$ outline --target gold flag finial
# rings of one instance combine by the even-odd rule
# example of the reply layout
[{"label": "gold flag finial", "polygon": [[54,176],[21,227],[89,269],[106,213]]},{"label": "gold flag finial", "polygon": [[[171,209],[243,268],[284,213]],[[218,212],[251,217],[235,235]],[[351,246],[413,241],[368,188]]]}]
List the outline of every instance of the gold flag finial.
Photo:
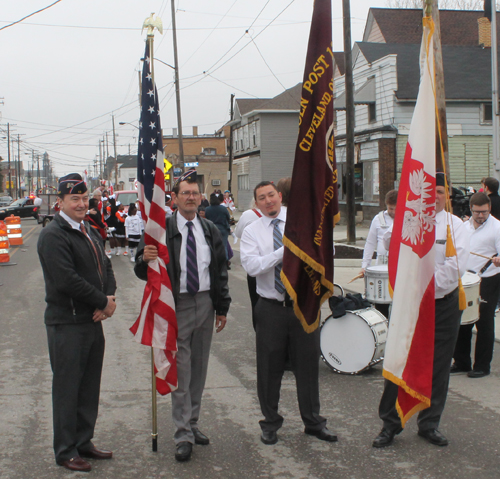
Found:
[{"label": "gold flag finial", "polygon": [[161,17],[157,16],[154,18],[155,13],[153,11],[149,17],[145,19],[141,32],[141,35],[145,28],[147,28],[148,29],[147,34],[149,35],[153,35],[154,28],[156,27],[160,33],[161,34],[163,34],[163,27]]}]

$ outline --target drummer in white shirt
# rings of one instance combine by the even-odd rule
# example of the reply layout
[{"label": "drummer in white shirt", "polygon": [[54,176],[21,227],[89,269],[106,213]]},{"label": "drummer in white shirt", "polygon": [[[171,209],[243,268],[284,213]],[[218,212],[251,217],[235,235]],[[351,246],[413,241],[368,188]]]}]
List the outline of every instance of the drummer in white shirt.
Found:
[{"label": "drummer in white shirt", "polygon": [[[367,268],[371,266],[374,251],[378,252],[375,265],[386,264],[388,252],[385,247],[382,239],[385,232],[392,226],[395,214],[398,192],[397,190],[390,190],[385,197],[386,210],[382,211],[373,218],[366,241],[364,251],[362,263],[362,267],[359,274],[364,277]],[[375,308],[379,311],[387,318],[390,304],[374,304]]]},{"label": "drummer in white shirt", "polygon": [[[473,323],[461,325],[454,354],[454,363],[451,368],[451,373],[464,372],[471,378],[480,378],[490,374],[490,365],[492,361],[495,337],[495,310],[500,293],[500,226],[500,221],[491,215],[491,203],[487,194],[479,192],[472,195],[470,199],[471,218],[466,221],[465,225],[470,234],[470,247],[471,253],[478,253],[484,257],[470,254],[467,264],[467,270],[476,273],[481,277],[480,292],[481,301],[479,311],[479,319],[475,324],[477,332],[473,369],[471,359],[471,344]],[[483,257],[492,258],[491,261]]]}]

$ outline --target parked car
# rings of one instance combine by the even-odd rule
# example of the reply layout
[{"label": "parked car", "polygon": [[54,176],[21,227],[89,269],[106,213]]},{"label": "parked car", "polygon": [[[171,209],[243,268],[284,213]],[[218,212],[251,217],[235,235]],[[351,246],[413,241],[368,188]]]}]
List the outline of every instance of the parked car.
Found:
[{"label": "parked car", "polygon": [[37,198],[33,196],[23,198],[19,199],[11,203],[9,206],[0,208],[0,220],[3,220],[7,217],[12,215],[17,216],[21,218],[25,218],[32,217],[36,219],[38,218],[38,213],[39,207],[35,205],[35,201]]},{"label": "parked car", "polygon": [[7,206],[11,204],[12,202],[12,197],[8,196],[0,196],[0,207]]},{"label": "parked car", "polygon": [[117,191],[115,192],[116,202],[120,201],[122,205],[123,204],[125,208],[125,212],[128,212],[128,208],[130,203],[134,203],[137,201],[138,197],[138,192],[135,190],[123,190],[121,191]]},{"label": "parked car", "polygon": [[53,219],[54,215],[57,210],[56,206],[57,202],[57,194],[40,194],[39,197],[42,201],[42,203],[38,211],[38,216],[37,220],[39,224],[43,224],[43,227],[47,226],[49,222]]}]

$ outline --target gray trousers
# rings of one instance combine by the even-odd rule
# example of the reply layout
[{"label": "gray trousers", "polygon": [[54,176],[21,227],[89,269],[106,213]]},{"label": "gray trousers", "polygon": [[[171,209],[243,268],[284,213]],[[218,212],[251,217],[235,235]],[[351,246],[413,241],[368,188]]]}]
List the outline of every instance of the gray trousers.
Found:
[{"label": "gray trousers", "polygon": [[105,341],[101,322],[89,322],[52,325],[46,325],[50,360],[53,373],[52,389],[54,448],[56,462],[61,463],[91,448],[98,411],[102,366],[104,354]]},{"label": "gray trousers", "polygon": [[[419,430],[438,429],[441,416],[445,406],[448,389],[451,363],[460,325],[460,321],[462,312],[458,308],[458,288],[445,299],[435,300],[435,329],[433,375],[431,402],[431,406],[419,412],[417,421]],[[385,379],[384,390],[379,407],[379,415],[382,420],[386,429],[392,431],[398,430],[401,426],[401,422],[395,406],[398,393],[398,386]]]},{"label": "gray trousers", "polygon": [[171,393],[173,422],[176,428],[174,439],[175,444],[186,441],[194,444],[194,437],[191,427],[198,427],[198,422],[202,395],[206,380],[211,343],[214,326],[214,308],[208,291],[200,292],[193,296],[187,293],[181,293],[176,305],[176,313],[178,326],[177,357],[178,388]]}]

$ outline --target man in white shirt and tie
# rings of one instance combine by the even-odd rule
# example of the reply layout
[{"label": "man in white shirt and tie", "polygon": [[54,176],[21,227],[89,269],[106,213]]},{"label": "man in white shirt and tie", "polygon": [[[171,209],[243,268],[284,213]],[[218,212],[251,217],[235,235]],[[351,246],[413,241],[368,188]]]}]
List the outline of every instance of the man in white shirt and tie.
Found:
[{"label": "man in white shirt and tie", "polygon": [[[482,257],[472,254],[468,257],[467,270],[477,273],[481,277],[480,292],[481,301],[479,311],[479,320],[474,324],[463,324],[460,329],[454,354],[454,363],[451,368],[451,373],[464,372],[471,378],[480,378],[490,374],[490,366],[493,355],[495,336],[495,310],[500,293],[500,226],[500,221],[491,215],[491,205],[489,196],[481,191],[472,195],[470,199],[471,218],[464,223],[470,234],[470,251],[482,255]],[[471,356],[471,349],[472,331],[475,325],[477,331],[474,364],[472,369]],[[489,261],[483,257],[492,257]]]},{"label": "man in white shirt and tie", "polygon": [[288,349],[296,381],[300,414],[305,427],[305,433],[330,442],[336,441],[337,437],[326,428],[326,419],[320,416],[319,387],[318,373],[320,352],[319,341],[319,329],[309,334],[305,332],[293,311],[292,303],[280,279],[284,248],[282,244],[282,237],[286,220],[286,208],[281,205],[281,195],[274,184],[268,181],[263,181],[254,188],[254,199],[263,216],[246,227],[243,232],[240,249],[242,264],[248,274],[257,278],[257,292],[260,297],[255,307],[257,367],[257,387],[259,400],[264,419],[259,422],[262,430],[261,441],[265,444],[274,444],[278,441],[277,430],[283,425],[283,418],[278,412],[280,390]]},{"label": "man in white shirt and tie", "polygon": [[[214,322],[217,334],[224,328],[231,299],[229,295],[225,248],[220,233],[213,223],[197,215],[198,207],[201,202],[201,193],[197,182],[196,171],[189,171],[180,178],[174,187],[172,196],[178,207],[175,213],[166,219],[166,242],[170,259],[167,270],[172,286],[172,292],[175,301],[178,329],[177,348],[177,364],[178,388],[172,392],[172,416],[176,431],[174,437],[176,448],[175,459],[180,462],[190,460],[193,444],[209,445],[209,438],[201,432],[198,425],[202,395],[206,379]],[[135,268],[136,276],[147,281],[147,263],[157,258],[158,254],[156,246],[148,245],[139,245]]]}]

